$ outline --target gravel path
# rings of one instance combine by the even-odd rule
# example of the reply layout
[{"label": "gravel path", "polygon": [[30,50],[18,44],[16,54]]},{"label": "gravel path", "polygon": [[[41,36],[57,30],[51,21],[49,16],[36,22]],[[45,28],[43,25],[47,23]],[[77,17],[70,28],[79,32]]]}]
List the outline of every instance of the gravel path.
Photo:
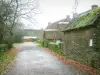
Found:
[{"label": "gravel path", "polygon": [[18,46],[17,47],[21,48],[21,52],[18,53],[13,64],[10,65],[10,69],[12,69],[8,71],[1,75],[88,75],[87,73],[83,72],[76,68],[71,65],[67,64],[66,64],[62,61],[61,61],[56,57],[48,53],[37,47],[32,43],[31,42],[29,43],[25,43],[21,44]]}]

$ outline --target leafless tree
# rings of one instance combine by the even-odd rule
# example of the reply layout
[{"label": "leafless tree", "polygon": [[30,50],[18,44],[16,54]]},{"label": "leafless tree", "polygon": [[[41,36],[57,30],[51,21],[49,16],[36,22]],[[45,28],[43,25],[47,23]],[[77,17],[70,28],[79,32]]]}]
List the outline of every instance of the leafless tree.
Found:
[{"label": "leafless tree", "polygon": [[4,39],[9,37],[11,40],[13,38],[14,32],[15,29],[13,29],[17,27],[15,26],[19,26],[18,22],[22,19],[21,18],[27,19],[31,21],[35,19],[30,16],[32,16],[39,13],[39,11],[37,9],[39,5],[38,2],[38,0],[0,0],[0,42]]}]

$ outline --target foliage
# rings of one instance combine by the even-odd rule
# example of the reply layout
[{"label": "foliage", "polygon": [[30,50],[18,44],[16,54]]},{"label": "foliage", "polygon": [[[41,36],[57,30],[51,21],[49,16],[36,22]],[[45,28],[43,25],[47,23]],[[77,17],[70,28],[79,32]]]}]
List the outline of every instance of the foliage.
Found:
[{"label": "foliage", "polygon": [[23,42],[24,31],[23,28],[24,25],[22,23],[18,22],[17,24],[16,22],[16,25],[13,29],[13,34],[14,32],[13,39],[14,43],[19,43]]},{"label": "foliage", "polygon": [[14,51],[10,50],[6,52],[0,52],[0,73],[4,71],[5,71],[5,70],[7,67],[10,62],[11,64],[11,62],[14,58],[16,56],[16,52],[17,51],[13,50]]},{"label": "foliage", "polygon": [[6,44],[0,44],[0,52],[4,52],[8,50],[8,45]]},{"label": "foliage", "polygon": [[40,45],[44,46],[44,41],[42,40],[38,40],[37,43],[42,44]]},{"label": "foliage", "polygon": [[0,14],[0,19],[1,17],[0,22],[0,43],[3,44],[8,44],[8,48],[11,48],[13,43],[13,37],[12,39],[13,33],[13,31],[12,30],[15,24],[13,24],[13,21],[15,23],[14,18],[15,17],[13,17],[15,13],[15,8],[14,10],[15,7],[12,1],[11,3],[9,0],[7,1],[1,0],[0,3],[0,11],[1,9]]},{"label": "foliage", "polygon": [[59,48],[59,44],[58,44],[54,42],[50,42],[48,46],[49,49],[57,53],[58,54],[63,55],[63,53],[61,49]]},{"label": "foliage", "polygon": [[58,44],[54,42],[49,42],[48,40],[42,41],[44,40],[39,40],[36,42],[40,44],[37,45],[40,47],[44,47],[48,48],[53,51],[57,53],[58,54],[63,55],[63,54],[60,48],[59,49],[59,44]]},{"label": "foliage", "polygon": [[[22,28],[21,24],[22,26],[21,21],[22,18],[27,19],[29,19],[29,22],[31,18],[30,16],[31,12],[33,16],[33,12],[35,15],[37,11],[35,10],[38,8],[37,1],[33,0],[28,1],[20,0],[0,0],[0,44],[8,44],[9,48],[13,46],[11,45],[15,42],[21,42],[22,40],[23,32],[22,34],[22,30],[23,26]],[[19,38],[16,38],[17,37]]]},{"label": "foliage", "polygon": [[45,39],[43,42],[43,46],[45,47],[49,47],[49,43],[51,43],[49,41]]}]

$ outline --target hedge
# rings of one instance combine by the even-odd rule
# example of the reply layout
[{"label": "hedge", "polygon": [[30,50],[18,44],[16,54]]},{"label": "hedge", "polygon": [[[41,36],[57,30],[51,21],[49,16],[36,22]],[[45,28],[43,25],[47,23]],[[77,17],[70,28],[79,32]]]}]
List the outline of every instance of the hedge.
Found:
[{"label": "hedge", "polygon": [[4,52],[4,51],[8,50],[8,45],[6,44],[0,44],[0,52]]}]

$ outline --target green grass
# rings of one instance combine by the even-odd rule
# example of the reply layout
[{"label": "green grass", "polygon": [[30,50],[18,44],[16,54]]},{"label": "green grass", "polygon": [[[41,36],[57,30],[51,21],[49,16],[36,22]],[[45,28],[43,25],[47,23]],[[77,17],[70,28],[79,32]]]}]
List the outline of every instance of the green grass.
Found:
[{"label": "green grass", "polygon": [[38,47],[43,48],[42,44],[38,43],[33,43]]},{"label": "green grass", "polygon": [[4,69],[5,71],[9,63],[11,63],[12,59],[13,60],[16,55],[16,53],[14,52],[0,52],[0,73],[4,71]]},{"label": "green grass", "polygon": [[[54,43],[55,42],[50,42],[49,45],[50,46],[46,48],[50,48],[48,49],[60,55],[63,55],[63,53],[61,49],[59,47],[58,49],[58,44]],[[43,45],[39,43],[35,43],[35,45],[41,48],[44,48]]]}]

